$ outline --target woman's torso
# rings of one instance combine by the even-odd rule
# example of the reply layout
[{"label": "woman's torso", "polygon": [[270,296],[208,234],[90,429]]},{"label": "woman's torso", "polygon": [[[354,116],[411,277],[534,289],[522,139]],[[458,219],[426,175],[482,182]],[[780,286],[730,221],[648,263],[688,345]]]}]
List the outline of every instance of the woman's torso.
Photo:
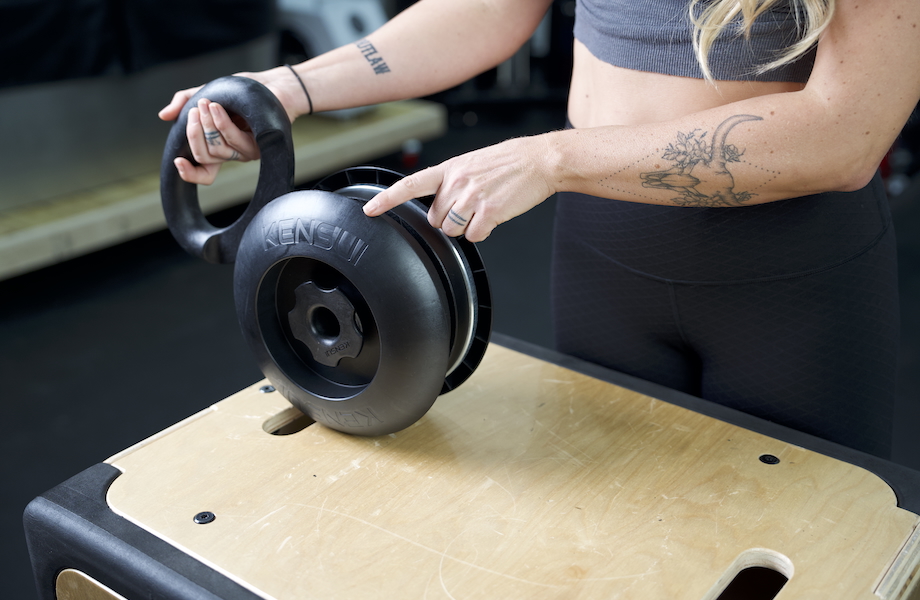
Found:
[{"label": "woman's torso", "polygon": [[[881,182],[877,180],[861,192],[824,194],[741,208],[685,208],[622,202],[576,194],[561,194],[557,206],[557,234],[568,235],[627,267],[657,277],[688,281],[733,281],[790,276],[827,268],[861,253],[876,243],[891,222]],[[721,80],[715,85],[700,78],[670,75],[621,67],[599,58],[578,38],[574,45],[574,63],[567,115],[572,126],[582,128],[616,125],[625,126],[661,122],[760,95],[798,91],[805,87],[802,81],[753,81]],[[587,5],[636,1],[657,6],[682,0],[580,0]],[[598,51],[596,35],[593,48]],[[634,38],[626,43],[636,45]]]},{"label": "woman's torso", "polygon": [[[632,125],[662,121],[759,95],[801,90],[810,73],[814,55],[810,52],[796,60],[764,72],[758,70],[777,58],[802,35],[800,25],[804,18],[790,0],[778,0],[756,18],[745,34],[741,19],[736,17],[710,46],[708,65],[718,85],[705,81],[694,52],[690,0],[578,0],[576,7],[574,65],[569,104],[569,117],[573,125],[580,128],[608,125]],[[699,16],[701,8],[722,0],[703,0],[691,10]]]},{"label": "woman's torso", "polygon": [[792,82],[745,81],[720,81],[716,86],[702,79],[631,70],[606,63],[594,56],[581,42],[575,40],[573,56],[573,72],[568,103],[568,117],[575,128],[585,128],[612,125],[634,125],[665,121],[703,110],[762,95],[802,90],[805,84]]}]

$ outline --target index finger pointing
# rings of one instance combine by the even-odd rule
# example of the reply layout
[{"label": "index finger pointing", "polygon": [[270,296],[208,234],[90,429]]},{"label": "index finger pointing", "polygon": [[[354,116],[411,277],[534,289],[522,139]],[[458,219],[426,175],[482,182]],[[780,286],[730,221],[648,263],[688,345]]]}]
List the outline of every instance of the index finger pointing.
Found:
[{"label": "index finger pointing", "polygon": [[363,209],[367,216],[378,216],[395,207],[413,199],[436,194],[440,187],[444,177],[439,167],[430,167],[401,179],[366,203]]}]

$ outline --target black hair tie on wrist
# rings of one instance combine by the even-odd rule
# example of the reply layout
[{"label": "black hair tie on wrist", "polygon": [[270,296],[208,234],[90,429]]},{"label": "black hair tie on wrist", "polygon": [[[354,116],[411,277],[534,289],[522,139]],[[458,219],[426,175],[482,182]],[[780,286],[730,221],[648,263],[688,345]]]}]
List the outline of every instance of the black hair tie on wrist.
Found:
[{"label": "black hair tie on wrist", "polygon": [[304,92],[307,99],[308,100],[309,110],[308,114],[313,114],[313,105],[312,100],[308,91],[303,81],[290,64],[283,65],[288,68],[293,74],[295,76]]}]

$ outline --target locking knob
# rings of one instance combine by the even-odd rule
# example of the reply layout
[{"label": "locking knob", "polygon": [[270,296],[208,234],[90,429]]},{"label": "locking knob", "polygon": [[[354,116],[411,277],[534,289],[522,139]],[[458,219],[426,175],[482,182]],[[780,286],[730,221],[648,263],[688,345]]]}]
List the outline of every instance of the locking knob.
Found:
[{"label": "locking knob", "polygon": [[336,367],[342,358],[355,358],[360,354],[363,344],[363,336],[359,320],[353,305],[344,293],[338,288],[326,289],[321,288],[312,281],[308,281],[295,288],[295,303],[293,308],[288,314],[288,320],[293,336],[308,348],[316,362],[329,367]]}]

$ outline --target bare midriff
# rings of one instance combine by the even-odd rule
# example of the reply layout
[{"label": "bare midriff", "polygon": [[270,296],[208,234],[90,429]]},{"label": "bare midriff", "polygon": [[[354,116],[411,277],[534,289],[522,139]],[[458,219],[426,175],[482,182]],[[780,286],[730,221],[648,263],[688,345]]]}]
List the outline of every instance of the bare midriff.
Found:
[{"label": "bare midriff", "polygon": [[699,79],[632,70],[614,66],[597,58],[582,44],[576,40],[574,46],[574,67],[568,103],[568,115],[573,127],[584,128],[612,125],[635,125],[660,122],[757,96],[801,90],[805,84],[790,82],[735,81],[719,81],[715,85]]}]

